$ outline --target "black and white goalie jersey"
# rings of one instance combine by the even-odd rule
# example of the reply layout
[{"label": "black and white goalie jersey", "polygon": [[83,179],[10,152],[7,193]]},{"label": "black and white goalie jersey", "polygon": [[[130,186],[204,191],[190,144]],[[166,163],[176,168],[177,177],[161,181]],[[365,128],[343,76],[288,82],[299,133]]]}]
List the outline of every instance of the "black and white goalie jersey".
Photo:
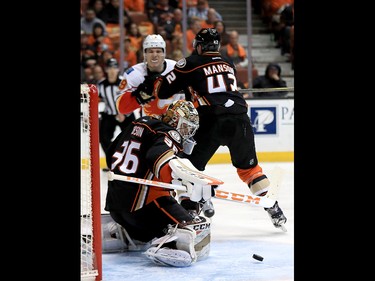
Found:
[{"label": "black and white goalie jersey", "polygon": [[[174,158],[183,151],[182,137],[174,128],[158,119],[151,116],[145,116],[134,121],[121,132],[112,143],[107,154],[107,164],[113,173],[123,175],[145,179],[167,182],[171,182],[172,178],[169,165],[169,161]],[[126,210],[131,212],[139,209],[157,198],[161,196],[169,196],[169,190],[164,188],[154,187],[136,183],[115,180],[113,181],[108,181],[108,190],[105,210],[110,211],[117,211]]]}]

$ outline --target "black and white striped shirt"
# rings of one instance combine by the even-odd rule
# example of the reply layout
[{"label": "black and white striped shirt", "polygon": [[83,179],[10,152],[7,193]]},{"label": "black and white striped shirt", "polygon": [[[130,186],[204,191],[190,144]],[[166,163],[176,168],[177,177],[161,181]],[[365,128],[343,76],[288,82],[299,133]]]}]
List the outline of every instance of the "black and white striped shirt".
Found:
[{"label": "black and white striped shirt", "polygon": [[110,83],[107,78],[99,82],[97,86],[98,88],[99,97],[105,105],[103,111],[105,113],[109,115],[116,115],[119,113],[116,107],[116,101],[117,93],[119,89],[118,86],[122,78],[120,75],[114,83]]}]

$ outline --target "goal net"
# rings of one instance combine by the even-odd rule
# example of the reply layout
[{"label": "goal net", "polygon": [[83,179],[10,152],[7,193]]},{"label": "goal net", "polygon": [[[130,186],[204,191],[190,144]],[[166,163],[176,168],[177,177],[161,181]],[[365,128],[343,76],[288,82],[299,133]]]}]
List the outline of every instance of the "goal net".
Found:
[{"label": "goal net", "polygon": [[81,280],[94,281],[102,280],[102,262],[101,227],[100,173],[99,138],[99,131],[98,92],[95,84],[81,84],[81,178],[81,189],[80,193],[81,199],[80,203],[81,237]]}]

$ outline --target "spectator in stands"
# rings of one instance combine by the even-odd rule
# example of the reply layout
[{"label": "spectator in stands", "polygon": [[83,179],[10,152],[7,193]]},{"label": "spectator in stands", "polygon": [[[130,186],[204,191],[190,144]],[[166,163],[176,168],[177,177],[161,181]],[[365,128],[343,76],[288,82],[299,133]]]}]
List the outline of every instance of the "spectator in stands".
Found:
[{"label": "spectator in stands", "polygon": [[147,0],[145,4],[145,11],[149,19],[151,20],[152,18],[151,16],[155,8],[156,4],[158,0]]},{"label": "spectator in stands", "polygon": [[[145,9],[145,0],[123,0],[123,7],[128,11],[140,12],[144,13]],[[146,0],[147,3],[148,0]]]},{"label": "spectator in stands", "polygon": [[114,47],[112,41],[108,36],[104,35],[104,31],[103,26],[99,23],[95,23],[93,27],[93,33],[89,35],[88,40],[88,44],[94,47],[97,56],[100,56],[103,51],[105,50],[109,50],[113,51]]},{"label": "spectator in stands", "polygon": [[[192,7],[196,7],[198,2],[198,0],[186,0],[186,5],[188,9]],[[178,0],[179,4],[178,7],[182,9],[183,1],[184,0]]]},{"label": "spectator in stands", "polygon": [[96,17],[100,19],[101,19],[101,14],[104,7],[106,3],[106,0],[90,0],[88,4],[88,7],[93,8],[96,14]]},{"label": "spectator in stands", "polygon": [[98,64],[96,64],[93,69],[93,75],[94,79],[93,84],[97,84],[106,78],[106,75],[103,68]]},{"label": "spectator in stands", "polygon": [[214,26],[215,21],[219,20],[219,18],[217,16],[216,10],[213,8],[209,8],[207,11],[207,18],[206,20],[202,20],[201,23],[202,28],[213,28]]},{"label": "spectator in stands", "polygon": [[264,0],[262,4],[262,15],[264,22],[268,24],[269,28],[272,32],[274,35],[274,41],[278,43],[279,37],[279,32],[277,31],[277,27],[280,23],[280,21],[281,13],[285,6],[294,2],[294,0]]},{"label": "spectator in stands", "polygon": [[290,47],[291,39],[291,28],[294,24],[294,7],[293,3],[292,5],[286,4],[280,14],[280,20],[278,24],[275,26],[274,34],[278,34],[274,37],[277,38],[277,43],[278,45],[281,49],[281,55],[291,54],[291,45]]},{"label": "spectator in stands", "polygon": [[[201,19],[202,20],[207,20],[207,15],[209,7],[210,8],[209,4],[207,0],[198,0],[197,5],[188,9],[187,16],[189,18],[193,17],[197,17]],[[216,16],[218,20],[223,20],[222,16],[216,11]]]},{"label": "spectator in stands", "polygon": [[179,49],[175,49],[177,50],[173,50],[170,57],[173,60],[178,61],[183,58],[184,58],[183,52]]},{"label": "spectator in stands", "polygon": [[[119,1],[121,0],[109,0],[109,1],[105,6],[102,11],[101,17],[103,21],[104,21],[106,25],[116,25],[116,27],[119,23]],[[126,9],[124,9],[123,14],[124,26],[128,31],[132,22],[132,21]]]},{"label": "spectator in stands", "polygon": [[[253,80],[253,88],[255,89],[262,88],[260,89],[271,88],[282,88],[287,87],[286,81],[282,79],[281,74],[281,68],[279,64],[275,63],[269,63],[266,68],[264,75],[260,75]],[[287,95],[288,91],[270,91],[268,92],[254,92],[253,95],[255,97],[283,97]]]},{"label": "spectator in stands", "polygon": [[182,24],[183,14],[181,9],[177,8],[173,10],[173,18],[164,25],[164,30],[166,31],[168,40],[172,40],[174,37],[178,36],[182,36]]},{"label": "spectator in stands", "polygon": [[87,83],[89,84],[92,80],[93,82],[94,77],[93,72],[93,68],[92,64],[96,64],[94,59],[92,63],[90,61],[85,65],[81,68],[81,83]]},{"label": "spectator in stands", "polygon": [[[144,55],[143,49],[142,47],[136,52],[137,58],[137,63],[139,63],[144,62],[144,58],[145,60]],[[142,42],[142,46],[143,44],[145,38],[143,38]]]},{"label": "spectator in stands", "polygon": [[150,14],[152,23],[154,24],[154,28],[157,32],[158,30],[158,26],[163,28],[164,30],[164,26],[168,23],[169,24],[173,18],[174,14],[173,16],[174,9],[173,7],[169,5],[169,0],[159,0],[156,4],[154,8],[152,13]]},{"label": "spectator in stands", "polygon": [[273,21],[277,20],[282,9],[284,5],[289,4],[290,4],[295,1],[293,0],[263,0],[261,5],[262,13],[262,17],[264,21],[265,22],[270,24],[271,25]]},{"label": "spectator in stands", "polygon": [[238,31],[234,30],[229,33],[229,43],[220,49],[220,52],[222,56],[230,59],[237,68],[246,68],[248,64],[248,60],[247,53],[245,49],[239,42],[239,36]]},{"label": "spectator in stands", "polygon": [[[156,7],[159,2],[159,0],[147,0],[145,4],[145,9],[146,13],[151,21],[152,21],[152,15]],[[173,8],[172,9],[178,8],[182,9],[182,1],[180,0],[173,0],[169,0],[168,3],[169,6]],[[180,1],[181,1],[181,3],[179,2]]]},{"label": "spectator in stands", "polygon": [[197,17],[192,17],[190,20],[189,27],[186,32],[186,45],[188,54],[190,54],[192,53],[194,49],[193,46],[193,40],[194,40],[196,35],[201,29],[201,19]]},{"label": "spectator in stands", "polygon": [[[118,127],[122,130],[135,119],[133,114],[126,115],[119,113],[116,107],[116,100],[115,102],[116,93],[118,90],[118,86],[121,80],[119,72],[118,62],[113,58],[106,63],[105,71],[108,77],[98,83],[98,90],[100,101],[104,102],[105,106],[103,110],[100,115],[99,132],[99,138],[101,146],[107,158],[107,151],[115,135],[116,128]],[[103,169],[104,171],[108,171],[108,169]]]},{"label": "spectator in stands", "polygon": [[97,17],[94,9],[90,7],[88,7],[84,13],[84,15],[85,16],[81,17],[81,31],[82,29],[85,33],[86,34],[92,34],[93,30],[94,24],[97,23],[101,24],[103,26],[104,34],[107,35],[106,26],[105,22]]},{"label": "spectator in stands", "polygon": [[[137,56],[136,51],[133,50],[131,45],[131,41],[129,37],[126,37],[124,40],[124,62],[123,69],[125,70],[129,67],[136,64],[137,62]],[[117,49],[114,54],[114,58],[118,61],[120,61],[120,49]]]},{"label": "spectator in stands", "polygon": [[[178,8],[180,4],[180,1],[181,1],[181,5],[183,3],[182,2],[181,0],[174,0],[169,0],[169,5],[174,9]],[[189,0],[186,1],[189,2]],[[182,8],[182,6],[181,6],[181,10]],[[188,6],[188,3],[187,4]]]},{"label": "spectator in stands", "polygon": [[183,37],[181,36],[174,36],[171,41],[171,54],[167,54],[169,58],[170,57],[174,60],[178,61],[179,60],[171,57],[174,57],[179,56],[180,53],[184,54],[183,53]]},{"label": "spectator in stands", "polygon": [[215,28],[220,35],[221,41],[221,47],[222,47],[226,46],[229,42],[229,34],[226,30],[226,26],[224,22],[225,21],[220,20],[216,20],[213,27]]},{"label": "spectator in stands", "polygon": [[112,58],[114,57],[114,52],[109,50],[104,50],[98,58],[98,64],[101,65],[103,69],[105,69],[107,61]]},{"label": "spectator in stands", "polygon": [[104,71],[102,67],[97,63],[91,69],[90,74],[88,78],[90,79],[86,81],[88,85],[89,84],[96,84],[96,85],[100,82],[106,78],[105,72]]},{"label": "spectator in stands", "polygon": [[[188,9],[192,7],[196,7],[197,5],[198,0],[186,0],[186,6]],[[178,8],[182,9],[183,4],[183,0],[178,0]]]},{"label": "spectator in stands", "polygon": [[97,59],[96,54],[94,47],[88,44],[88,35],[83,31],[81,31],[81,37],[80,44],[81,48],[80,52],[81,74],[81,83],[86,82],[92,79],[93,78],[92,73],[92,66],[97,63]]},{"label": "spectator in stands", "polygon": [[131,46],[134,51],[137,52],[142,46],[143,37],[140,31],[139,27],[136,23],[132,23],[130,26],[128,33],[128,36],[131,42]]},{"label": "spectator in stands", "polygon": [[[240,89],[245,89],[249,88],[249,85],[253,85],[249,83],[248,70],[248,68],[238,68],[236,69],[237,71],[236,75],[237,77],[237,87]],[[259,75],[258,69],[256,68],[254,63],[252,63],[252,78],[251,76],[252,81],[258,77]],[[250,92],[244,92],[242,94],[245,99],[253,98],[254,97],[252,93]]]}]

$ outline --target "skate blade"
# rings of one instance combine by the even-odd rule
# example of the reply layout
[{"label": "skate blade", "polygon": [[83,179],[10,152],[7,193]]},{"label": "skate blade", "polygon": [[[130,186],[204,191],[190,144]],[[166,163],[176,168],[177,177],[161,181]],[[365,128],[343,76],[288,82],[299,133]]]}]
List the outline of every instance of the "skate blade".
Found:
[{"label": "skate blade", "polygon": [[287,230],[285,226],[283,225],[279,225],[281,226],[275,226],[275,227],[280,229],[284,232],[287,232]]}]

